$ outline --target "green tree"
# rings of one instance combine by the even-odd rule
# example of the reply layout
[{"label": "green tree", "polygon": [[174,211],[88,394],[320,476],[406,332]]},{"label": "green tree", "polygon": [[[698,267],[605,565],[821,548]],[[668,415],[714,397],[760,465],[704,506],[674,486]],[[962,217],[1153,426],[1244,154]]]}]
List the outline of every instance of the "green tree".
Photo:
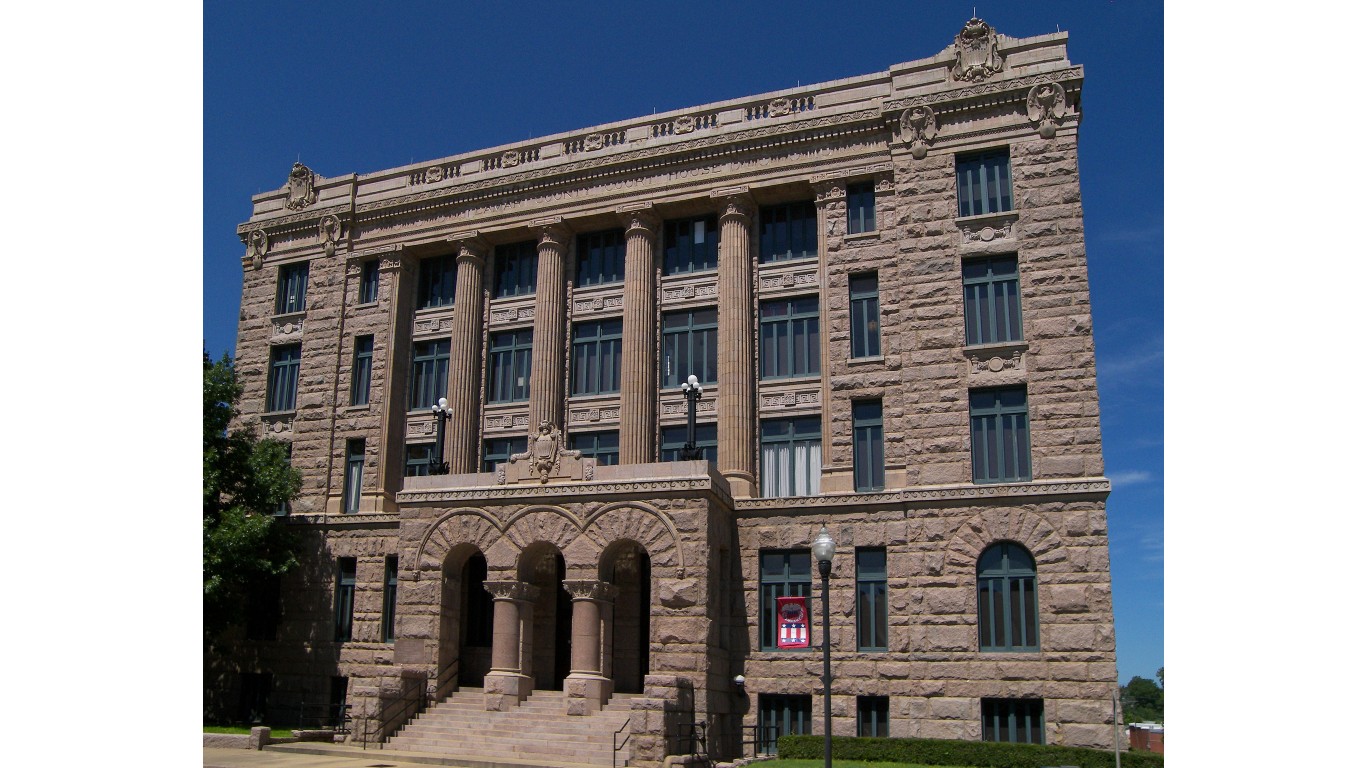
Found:
[{"label": "green tree", "polygon": [[249,597],[266,580],[284,573],[297,563],[293,536],[274,518],[274,511],[297,495],[302,482],[298,471],[291,467],[286,444],[273,439],[259,439],[249,430],[231,427],[242,390],[231,360],[226,355],[215,364],[205,351],[203,393],[203,543],[204,629],[209,635],[243,621]]},{"label": "green tree", "polygon": [[[1135,675],[1127,684],[1121,687],[1121,701],[1124,711],[1124,718],[1127,723],[1144,722],[1163,722],[1163,704],[1164,690],[1156,681]],[[1163,669],[1158,672],[1159,681],[1162,677]]]}]

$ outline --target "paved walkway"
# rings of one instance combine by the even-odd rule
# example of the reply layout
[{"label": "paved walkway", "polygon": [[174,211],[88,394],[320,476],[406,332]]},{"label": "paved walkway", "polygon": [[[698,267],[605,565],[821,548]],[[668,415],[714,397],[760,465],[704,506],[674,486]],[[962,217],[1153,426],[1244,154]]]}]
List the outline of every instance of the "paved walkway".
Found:
[{"label": "paved walkway", "polygon": [[432,768],[431,763],[406,761],[393,753],[386,754],[383,750],[362,750],[358,747],[335,745],[328,750],[330,754],[324,755],[269,749],[259,750],[231,748],[203,747],[204,768],[376,768],[381,765],[387,768]]}]

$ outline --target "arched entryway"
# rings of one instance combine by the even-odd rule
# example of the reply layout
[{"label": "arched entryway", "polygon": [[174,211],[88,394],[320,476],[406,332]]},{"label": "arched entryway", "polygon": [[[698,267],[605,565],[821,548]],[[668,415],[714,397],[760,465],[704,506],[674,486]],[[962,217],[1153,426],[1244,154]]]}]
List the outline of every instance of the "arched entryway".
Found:
[{"label": "arched entryway", "polygon": [[613,691],[620,693],[642,693],[644,676],[649,672],[651,568],[649,555],[639,543],[627,540],[614,543],[605,550],[601,563],[602,579],[612,584],[617,590],[612,611],[610,669],[603,672],[613,680]]},{"label": "arched entryway", "polygon": [[483,553],[474,545],[465,543],[452,548],[443,561],[442,571],[440,639],[438,659],[438,674],[443,681],[454,675],[459,685],[481,685],[490,668],[493,624],[493,601],[483,584],[487,576],[487,564]]},{"label": "arched entryway", "polygon": [[532,606],[532,623],[530,635],[532,645],[531,670],[523,670],[532,676],[534,688],[542,690],[563,690],[565,678],[570,672],[572,624],[572,598],[563,586],[566,570],[564,558],[558,548],[546,542],[537,542],[524,549],[518,564],[518,579],[536,587],[537,593]]}]

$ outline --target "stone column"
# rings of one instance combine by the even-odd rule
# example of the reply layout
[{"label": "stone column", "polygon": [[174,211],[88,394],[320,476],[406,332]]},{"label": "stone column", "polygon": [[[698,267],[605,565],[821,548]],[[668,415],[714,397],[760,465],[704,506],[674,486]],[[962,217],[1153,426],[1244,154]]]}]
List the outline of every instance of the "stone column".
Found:
[{"label": "stone column", "polygon": [[[822,312],[821,325],[822,332],[821,351],[823,368],[827,369],[835,355],[830,339],[828,318],[824,309],[829,305],[828,287],[828,254],[832,240],[841,244],[847,225],[846,181],[840,177],[832,180],[819,178],[811,180],[815,189],[818,229],[819,274]],[[832,444],[832,417],[833,409],[829,375],[821,377],[821,412],[826,415],[821,419],[822,450],[822,488],[828,488],[831,459],[834,455]]]},{"label": "stone column", "polygon": [[447,452],[452,474],[477,472],[481,373],[484,306],[484,265],[488,250],[487,243],[473,230],[448,238],[458,248],[454,312],[452,331],[450,366],[448,378],[452,413],[447,439],[449,444]]},{"label": "stone column", "polygon": [[485,678],[485,709],[491,711],[506,711],[516,706],[528,696],[532,689],[532,680],[524,649],[529,646],[532,609],[537,589],[529,583],[514,580],[502,581],[484,581],[484,586],[494,597],[494,626],[491,671]]},{"label": "stone column", "polygon": [[599,710],[613,692],[612,681],[603,674],[603,638],[610,634],[610,626],[604,626],[603,614],[610,615],[610,603],[617,590],[612,584],[595,580],[567,581],[563,584],[573,599],[571,662],[571,670],[565,681],[568,715],[587,715]]},{"label": "stone column", "polygon": [[565,349],[565,262],[570,234],[558,216],[531,222],[539,234],[530,386],[529,391],[530,423],[533,428],[543,421],[563,428]]},{"label": "stone column", "polygon": [[718,297],[718,384],[716,390],[718,422],[718,469],[729,482],[731,494],[737,498],[755,497],[755,402],[756,375],[754,361],[754,330],[752,294],[751,231],[754,208],[744,187],[713,191],[712,196],[722,200],[719,214]]},{"label": "stone column", "polygon": [[655,340],[656,307],[655,254],[660,222],[647,203],[618,208],[626,228],[626,245],[621,374],[620,464],[650,463],[655,460],[655,442],[658,429],[656,414],[658,400],[657,359]]}]

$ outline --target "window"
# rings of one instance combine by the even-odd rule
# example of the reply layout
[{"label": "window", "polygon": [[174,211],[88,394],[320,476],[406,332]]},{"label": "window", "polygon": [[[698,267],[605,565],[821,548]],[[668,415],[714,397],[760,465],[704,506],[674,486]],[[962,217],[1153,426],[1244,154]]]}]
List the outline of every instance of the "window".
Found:
[{"label": "window", "polygon": [[600,465],[616,465],[619,461],[619,433],[615,431],[604,431],[600,432],[577,433],[570,436],[570,448],[581,451],[584,458],[595,458]]},{"label": "window", "polygon": [[777,750],[777,737],[792,734],[809,735],[811,731],[811,695],[783,695],[759,694],[759,731],[757,752],[761,754],[775,754]]},{"label": "window", "polygon": [[454,303],[456,268],[456,255],[449,255],[424,259],[419,262],[417,307],[422,309],[452,305]]},{"label": "window", "polygon": [[[661,430],[661,440],[660,445],[661,461],[681,461],[681,452],[687,440],[687,426],[665,426]],[[695,439],[697,447],[701,450],[704,458],[713,464],[717,463],[717,424],[700,424],[696,426]]]},{"label": "window", "polygon": [[301,344],[294,344],[271,347],[270,378],[268,382],[267,412],[291,411],[295,409],[301,353]]},{"label": "window", "polygon": [[963,262],[964,310],[966,325],[966,343],[970,345],[990,343],[1017,342],[1023,340],[1021,308],[1019,292],[1017,258],[1013,255],[971,260]]},{"label": "window", "polygon": [[663,265],[665,275],[687,273],[717,268],[718,249],[717,220],[715,216],[669,221],[664,224],[664,241],[665,245]]},{"label": "window", "polygon": [[849,276],[851,356],[855,358],[874,357],[881,355],[878,276],[875,272]]},{"label": "window", "polygon": [[346,469],[343,486],[344,508],[345,513],[356,513],[360,511],[363,468],[365,455],[365,438],[357,438],[347,440]]},{"label": "window", "polygon": [[390,555],[385,558],[385,578],[382,620],[383,642],[393,642],[395,635],[398,577],[398,555]]},{"label": "window", "polygon": [[889,696],[857,696],[857,736],[862,737],[881,737],[885,738],[889,736],[888,722],[889,704]]},{"label": "window", "polygon": [[534,293],[537,270],[537,249],[535,240],[520,243],[496,246],[494,252],[496,274],[495,279],[495,297],[499,298]]},{"label": "window", "polygon": [[857,614],[857,642],[859,651],[885,651],[888,647],[888,618],[886,552],[884,548],[856,548]]},{"label": "window", "polygon": [[873,181],[847,185],[847,234],[856,234],[876,231],[877,227],[875,211],[876,205]]},{"label": "window", "polygon": [[379,277],[379,260],[370,260],[361,265],[361,278],[359,288],[359,304],[375,303],[378,299]]},{"label": "window", "polygon": [[981,651],[1038,651],[1037,577],[1033,558],[1023,546],[1012,542],[999,542],[986,548],[978,561],[977,574],[979,645]]},{"label": "window", "polygon": [[356,573],[356,559],[352,557],[342,557],[337,560],[337,577],[335,593],[335,640],[339,642],[351,641],[352,636],[353,613]]},{"label": "window", "polygon": [[448,396],[447,381],[450,351],[450,340],[435,340],[414,343],[413,363],[409,410],[418,410],[427,409],[438,402],[439,398]]},{"label": "window", "polygon": [[777,597],[809,597],[811,588],[811,560],[809,550],[782,550],[760,551],[760,650],[778,650],[777,639]]},{"label": "window", "polygon": [[794,419],[765,421],[761,423],[761,465],[762,493],[763,497],[805,496],[818,494],[821,463],[821,426],[819,417],[812,416]]},{"label": "window", "polygon": [[492,647],[494,606],[493,597],[484,586],[484,582],[487,578],[487,563],[483,554],[475,553],[466,562],[463,575],[466,594],[464,631],[465,645],[475,647]]},{"label": "window", "polygon": [[625,241],[624,230],[610,230],[582,235],[577,238],[577,266],[575,276],[575,287],[586,287],[623,281],[625,270]]},{"label": "window", "polygon": [[761,217],[759,263],[767,263],[818,256],[817,220],[814,200],[762,208]]},{"label": "window", "polygon": [[532,329],[493,333],[490,337],[489,364],[489,402],[496,403],[524,401],[528,400],[532,350]]},{"label": "window", "polygon": [[820,358],[819,309],[817,296],[762,301],[760,308],[761,379],[786,378],[820,374]]},{"label": "window", "polygon": [[615,319],[597,322],[580,323],[573,325],[572,360],[572,395],[599,394],[618,392],[620,388],[620,379],[622,320]]},{"label": "window", "polygon": [[972,216],[1013,210],[1009,152],[1006,148],[983,153],[961,156],[956,159],[959,212],[960,217]]},{"label": "window", "polygon": [[355,406],[367,405],[369,402],[374,339],[373,334],[355,337],[350,394],[350,405]]},{"label": "window", "polygon": [[688,375],[696,375],[700,383],[717,383],[717,330],[718,314],[715,308],[668,313],[662,314],[662,359],[660,363],[661,387],[677,387],[687,381]]},{"label": "window", "polygon": [[436,443],[420,443],[405,445],[405,461],[404,476],[426,476],[430,474],[431,465],[436,455]]},{"label": "window", "polygon": [[1026,391],[1024,387],[1005,388],[970,391],[971,448],[972,452],[973,482],[978,483],[1025,481],[1031,479],[1030,462],[1030,450]]},{"label": "window", "polygon": [[483,472],[495,472],[497,463],[506,463],[512,454],[526,451],[527,443],[527,437],[518,437],[514,438],[496,438],[484,440]]},{"label": "window", "polygon": [[855,490],[861,492],[881,491],[885,485],[885,470],[882,415],[882,403],[879,399],[852,403],[853,419]]},{"label": "window", "polygon": [[982,728],[984,741],[1021,743],[1044,744],[1043,731],[1043,699],[991,699],[983,698],[982,703]]},{"label": "window", "polygon": [[348,685],[348,676],[332,676],[330,684],[328,722],[327,727],[336,730],[342,730],[346,720],[346,700]]},{"label": "window", "polygon": [[280,266],[279,270],[275,311],[276,315],[302,312],[306,309],[306,291],[308,279],[309,266],[308,261]]}]

